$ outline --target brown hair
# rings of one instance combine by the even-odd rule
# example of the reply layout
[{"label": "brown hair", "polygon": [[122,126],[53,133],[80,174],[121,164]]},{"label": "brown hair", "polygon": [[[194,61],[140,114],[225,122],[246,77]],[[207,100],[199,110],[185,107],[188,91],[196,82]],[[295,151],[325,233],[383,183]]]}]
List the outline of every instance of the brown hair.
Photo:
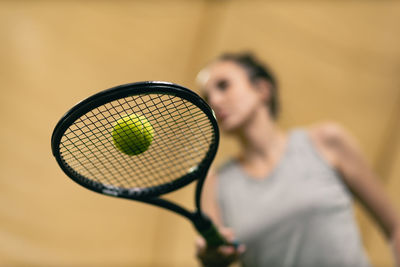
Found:
[{"label": "brown hair", "polygon": [[276,120],[278,116],[280,109],[279,101],[278,96],[278,88],[277,81],[274,75],[268,67],[256,58],[253,54],[247,52],[245,53],[225,53],[218,57],[217,60],[224,61],[231,61],[237,64],[245,69],[248,75],[249,80],[253,83],[257,82],[260,79],[266,80],[271,86],[270,98],[268,104],[272,117]]}]

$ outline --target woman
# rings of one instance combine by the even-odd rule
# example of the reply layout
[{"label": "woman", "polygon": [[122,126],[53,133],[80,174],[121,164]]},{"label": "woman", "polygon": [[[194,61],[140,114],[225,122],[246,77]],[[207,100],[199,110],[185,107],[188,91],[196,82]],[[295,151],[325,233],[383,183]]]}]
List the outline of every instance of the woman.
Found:
[{"label": "woman", "polygon": [[400,256],[400,220],[384,193],[382,188],[352,139],[341,127],[333,123],[324,123],[305,128],[284,132],[276,123],[279,111],[276,80],[270,71],[249,54],[225,54],[210,64],[199,73],[198,80],[206,99],[215,112],[220,128],[238,139],[241,146],[241,151],[238,157],[229,161],[216,173],[211,172],[205,183],[202,205],[205,211],[219,227],[228,240],[238,240],[241,246],[223,246],[215,249],[206,247],[204,240],[200,238],[197,243],[197,255],[204,266],[227,266],[238,259],[246,266],[303,266],[307,267],[336,266],[370,266],[363,248],[352,210],[352,195],[356,196],[372,214],[392,244],[396,258]]}]

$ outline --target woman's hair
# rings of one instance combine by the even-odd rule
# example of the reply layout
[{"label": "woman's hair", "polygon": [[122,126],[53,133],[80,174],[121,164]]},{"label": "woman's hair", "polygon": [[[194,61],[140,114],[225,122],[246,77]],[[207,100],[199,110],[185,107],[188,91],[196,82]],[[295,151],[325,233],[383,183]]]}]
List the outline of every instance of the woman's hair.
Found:
[{"label": "woman's hair", "polygon": [[257,59],[255,56],[250,53],[246,52],[247,53],[225,53],[218,57],[217,60],[224,61],[231,61],[235,63],[244,68],[248,75],[249,79],[252,83],[255,83],[261,79],[267,81],[271,86],[270,98],[268,104],[272,117],[276,120],[278,116],[280,109],[279,101],[278,96],[278,87],[276,78],[268,67]]}]

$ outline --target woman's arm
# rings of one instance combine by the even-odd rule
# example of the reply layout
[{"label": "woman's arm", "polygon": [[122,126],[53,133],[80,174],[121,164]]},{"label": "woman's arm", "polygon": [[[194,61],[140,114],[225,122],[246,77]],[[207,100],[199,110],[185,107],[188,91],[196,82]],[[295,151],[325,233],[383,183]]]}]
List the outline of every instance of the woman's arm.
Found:
[{"label": "woman's arm", "polygon": [[333,123],[328,123],[312,128],[311,133],[313,139],[323,155],[342,175],[344,181],[349,188],[371,214],[375,219],[392,244],[397,265],[400,266],[400,221],[399,217],[387,196],[377,176],[366,161],[359,148],[355,140],[341,127]]},{"label": "woman's arm", "polygon": [[[240,245],[237,247],[231,245],[221,246],[217,248],[208,248],[205,241],[201,236],[196,241],[196,254],[202,265],[206,267],[226,267],[237,261],[245,249],[244,245]],[[219,230],[220,232],[228,241],[233,242],[234,238],[233,232],[229,229],[223,227],[219,208],[217,198],[217,177],[214,171],[211,169],[205,181],[203,188],[201,202],[201,206],[203,211],[213,222]]]},{"label": "woman's arm", "polygon": [[212,168],[211,168],[206,179],[204,183],[203,188],[201,199],[201,206],[203,211],[214,223],[217,227],[221,227],[222,226],[222,222],[220,213],[216,198],[217,196],[217,178],[216,174]]}]

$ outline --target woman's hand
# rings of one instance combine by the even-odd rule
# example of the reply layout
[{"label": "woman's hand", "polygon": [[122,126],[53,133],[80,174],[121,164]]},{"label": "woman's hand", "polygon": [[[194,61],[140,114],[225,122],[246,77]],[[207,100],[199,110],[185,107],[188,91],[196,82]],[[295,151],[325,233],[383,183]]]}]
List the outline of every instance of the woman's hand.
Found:
[{"label": "woman's hand", "polygon": [[[239,259],[240,255],[245,251],[245,245],[241,244],[237,246],[231,245],[227,245],[216,247],[207,247],[205,240],[200,236],[196,241],[196,255],[201,262],[203,266],[208,267],[224,267],[228,266]],[[220,233],[230,242],[233,242],[234,238],[233,232],[227,228],[219,229]]]}]

